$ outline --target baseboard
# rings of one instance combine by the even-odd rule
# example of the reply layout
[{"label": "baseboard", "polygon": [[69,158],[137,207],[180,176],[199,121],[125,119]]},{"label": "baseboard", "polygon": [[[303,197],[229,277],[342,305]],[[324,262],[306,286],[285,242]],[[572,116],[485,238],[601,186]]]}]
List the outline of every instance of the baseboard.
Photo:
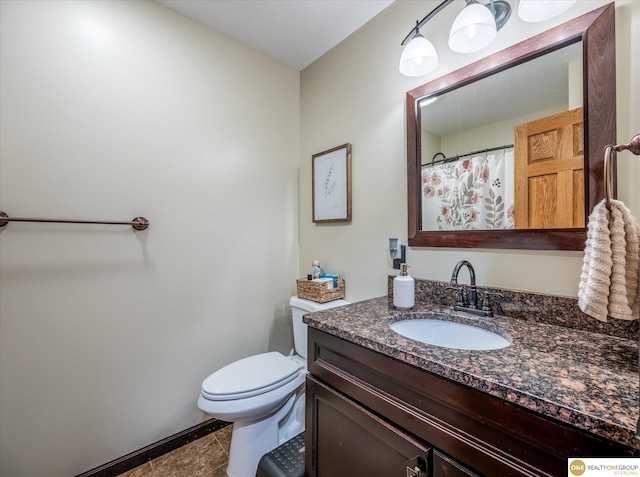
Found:
[{"label": "baseboard", "polygon": [[134,468],[207,435],[228,426],[230,423],[214,419],[210,419],[197,425],[138,450],[110,462],[78,475],[75,477],[115,477]]}]

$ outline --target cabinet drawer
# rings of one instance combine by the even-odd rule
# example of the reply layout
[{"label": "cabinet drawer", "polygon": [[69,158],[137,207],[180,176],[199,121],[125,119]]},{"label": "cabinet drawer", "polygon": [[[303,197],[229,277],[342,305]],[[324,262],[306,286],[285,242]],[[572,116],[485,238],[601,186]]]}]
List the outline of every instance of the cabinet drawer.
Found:
[{"label": "cabinet drawer", "polygon": [[306,395],[307,419],[305,437],[305,475],[319,477],[345,477],[366,476],[405,477],[414,475],[427,476],[428,460],[430,450],[428,446],[337,392],[319,382],[312,377],[308,377]]}]

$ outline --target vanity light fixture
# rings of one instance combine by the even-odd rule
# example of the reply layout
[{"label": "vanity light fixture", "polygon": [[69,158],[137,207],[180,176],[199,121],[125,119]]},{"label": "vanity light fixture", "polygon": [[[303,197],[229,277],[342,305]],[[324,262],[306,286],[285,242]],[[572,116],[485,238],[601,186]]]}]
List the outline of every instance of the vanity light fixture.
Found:
[{"label": "vanity light fixture", "polygon": [[419,33],[418,21],[414,32],[415,33],[410,41],[403,50],[400,61],[399,70],[403,75],[411,77],[421,76],[429,73],[435,70],[438,65],[438,58],[436,50],[432,43]]},{"label": "vanity light fixture", "polygon": [[483,5],[474,0],[467,0],[467,5],[458,15],[455,20],[450,31],[448,44],[451,50],[458,53],[469,53],[481,50],[490,44],[495,38],[499,29],[506,23],[510,16],[511,10],[510,4],[504,0],[491,0],[488,5]]},{"label": "vanity light fixture", "polygon": [[520,0],[518,8],[518,15],[524,22],[538,22],[547,20],[556,16],[566,11],[578,1],[576,0]]},{"label": "vanity light fixture", "polygon": [[[469,53],[481,50],[490,44],[497,37],[497,32],[506,24],[511,14],[511,6],[508,0],[481,0],[464,0],[466,4],[454,21],[449,35],[448,46],[456,53]],[[419,30],[428,21],[455,0],[444,0],[434,9],[421,20],[416,22],[416,26],[408,34],[400,44],[405,47],[401,56],[399,70],[403,75],[413,77],[425,75],[435,70],[438,65],[438,55],[433,44],[422,35]],[[575,4],[577,0],[519,0],[518,15],[523,21],[532,22],[546,20],[560,14]]]}]

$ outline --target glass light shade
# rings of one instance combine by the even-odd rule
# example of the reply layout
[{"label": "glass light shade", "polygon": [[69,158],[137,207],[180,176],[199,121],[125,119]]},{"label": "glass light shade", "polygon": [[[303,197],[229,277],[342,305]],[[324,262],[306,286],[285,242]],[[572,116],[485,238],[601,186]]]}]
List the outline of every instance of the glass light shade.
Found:
[{"label": "glass light shade", "polygon": [[560,14],[567,10],[576,3],[577,0],[520,0],[518,8],[518,15],[523,21],[530,22],[538,22],[547,20]]},{"label": "glass light shade", "polygon": [[469,53],[477,51],[487,46],[495,39],[497,32],[495,19],[488,7],[477,3],[473,3],[466,6],[457,16],[452,26],[449,37],[449,47],[454,51],[458,53]]},{"label": "glass light shade", "polygon": [[437,53],[431,42],[418,33],[405,47],[402,53],[399,66],[399,70],[403,75],[413,77],[425,75],[435,70],[438,65],[438,60]]}]

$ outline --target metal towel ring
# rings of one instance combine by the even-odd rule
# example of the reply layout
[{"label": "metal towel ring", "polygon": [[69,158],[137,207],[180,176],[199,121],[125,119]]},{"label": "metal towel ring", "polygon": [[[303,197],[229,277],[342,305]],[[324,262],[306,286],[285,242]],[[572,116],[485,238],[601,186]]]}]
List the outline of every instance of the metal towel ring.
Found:
[{"label": "metal towel ring", "polygon": [[613,180],[611,168],[611,152],[614,151],[619,152],[627,149],[636,155],[640,155],[640,134],[636,134],[628,144],[609,145],[605,146],[604,151],[605,151],[604,158],[604,177],[605,199],[606,208],[610,209],[610,202],[612,198],[613,190]]}]

